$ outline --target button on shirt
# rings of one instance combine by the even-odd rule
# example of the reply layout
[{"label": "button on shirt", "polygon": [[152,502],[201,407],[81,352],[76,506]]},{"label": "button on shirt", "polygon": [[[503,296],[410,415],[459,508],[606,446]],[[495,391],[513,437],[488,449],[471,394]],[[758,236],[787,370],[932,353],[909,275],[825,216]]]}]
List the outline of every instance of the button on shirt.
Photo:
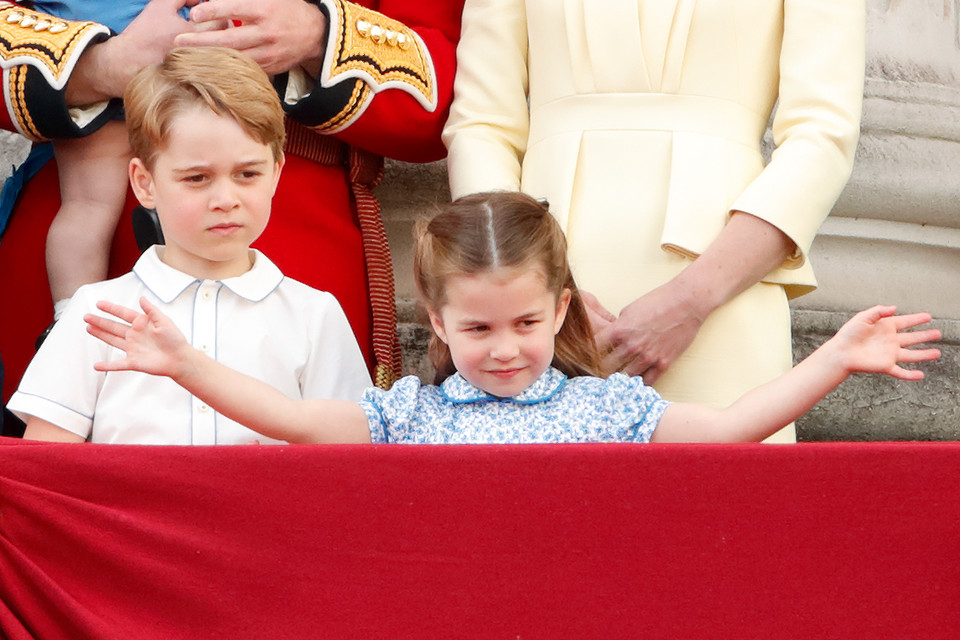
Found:
[{"label": "button on shirt", "polygon": [[367,390],[360,404],[367,416],[372,441],[376,443],[443,444],[613,442],[648,442],[669,402],[662,399],[654,389],[645,385],[639,376],[631,377],[617,373],[606,379],[588,376],[581,376],[569,379],[556,368],[548,368],[532,385],[516,396],[509,398],[496,397],[472,385],[457,372],[439,386],[423,385],[414,375],[400,379],[389,391],[373,388]]},{"label": "button on shirt", "polygon": [[124,353],[86,334],[83,314],[100,313],[95,307],[97,300],[109,300],[139,310],[139,297],[145,296],[171,318],[193,346],[229,367],[266,382],[292,398],[335,398],[356,402],[371,383],[361,352],[336,298],[284,276],[276,266],[261,253],[254,251],[254,266],[244,275],[219,281],[201,281],[164,264],[153,246],[138,260],[132,272],[114,280],[88,285],[79,289],[26,372],[8,407],[22,417],[33,415],[95,442],[153,444],[234,444],[272,441],[224,417],[169,379],[136,372],[96,372],[93,363],[124,358]]}]

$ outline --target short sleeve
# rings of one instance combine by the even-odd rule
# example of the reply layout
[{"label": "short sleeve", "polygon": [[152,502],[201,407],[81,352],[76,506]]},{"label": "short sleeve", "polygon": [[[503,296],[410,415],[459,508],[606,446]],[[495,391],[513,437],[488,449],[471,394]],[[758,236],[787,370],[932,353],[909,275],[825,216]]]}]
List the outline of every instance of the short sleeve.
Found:
[{"label": "short sleeve", "polygon": [[367,417],[372,442],[378,444],[396,442],[399,436],[408,429],[412,418],[416,415],[421,386],[420,380],[415,376],[408,376],[399,380],[388,390],[371,387],[364,392],[360,405]]},{"label": "short sleeve", "polygon": [[620,441],[644,443],[649,442],[665,410],[670,403],[662,398],[656,390],[645,384],[641,376],[629,376],[616,372],[605,381],[604,400],[611,419],[611,424],[620,431],[612,438]]},{"label": "short sleeve", "polygon": [[96,295],[88,284],[76,292],[63,314],[31,362],[22,378],[18,389],[7,406],[23,420],[34,416],[85,438],[90,436],[99,396],[106,374],[94,370],[94,363],[108,360],[112,348],[86,333],[83,314],[96,311]]}]

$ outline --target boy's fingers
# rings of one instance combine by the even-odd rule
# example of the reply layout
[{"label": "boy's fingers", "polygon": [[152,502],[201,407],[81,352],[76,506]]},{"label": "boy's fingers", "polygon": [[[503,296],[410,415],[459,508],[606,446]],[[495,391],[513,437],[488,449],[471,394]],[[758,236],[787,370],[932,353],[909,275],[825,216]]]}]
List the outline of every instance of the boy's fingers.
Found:
[{"label": "boy's fingers", "polygon": [[138,312],[118,304],[103,300],[97,302],[97,308],[104,312],[131,323],[137,317]]},{"label": "boy's fingers", "polygon": [[[141,297],[139,302],[142,310],[145,314],[149,315],[154,312],[158,311],[157,307],[145,297]],[[133,315],[136,317],[137,313]],[[132,323],[132,320],[129,321]]]},{"label": "boy's fingers", "polygon": [[86,314],[84,317],[85,322],[89,325],[116,336],[120,337],[124,336],[126,331],[129,327],[129,325],[111,320],[103,317],[92,314]]},{"label": "boy's fingers", "polygon": [[87,328],[87,332],[94,337],[111,346],[123,350],[123,339],[92,324],[88,324]]},{"label": "boy's fingers", "polygon": [[126,364],[126,360],[120,360],[118,361],[108,361],[98,362],[94,364],[94,370],[103,372],[122,371],[131,370]]}]

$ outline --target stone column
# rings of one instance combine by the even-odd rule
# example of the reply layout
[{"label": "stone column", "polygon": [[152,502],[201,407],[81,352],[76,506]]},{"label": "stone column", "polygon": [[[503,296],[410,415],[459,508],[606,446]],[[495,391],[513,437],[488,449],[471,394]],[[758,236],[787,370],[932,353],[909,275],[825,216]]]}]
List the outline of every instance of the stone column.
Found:
[{"label": "stone column", "polygon": [[833,332],[852,311],[879,303],[897,305],[902,312],[929,310],[944,333],[942,361],[935,365],[923,365],[929,377],[918,385],[873,377],[852,379],[799,423],[801,436],[820,439],[960,438],[960,412],[956,400],[960,379],[960,75],[960,0],[868,0],[866,77],[861,137],[852,178],[819,234],[811,254],[821,286],[817,291],[794,301],[795,346],[800,357]]}]

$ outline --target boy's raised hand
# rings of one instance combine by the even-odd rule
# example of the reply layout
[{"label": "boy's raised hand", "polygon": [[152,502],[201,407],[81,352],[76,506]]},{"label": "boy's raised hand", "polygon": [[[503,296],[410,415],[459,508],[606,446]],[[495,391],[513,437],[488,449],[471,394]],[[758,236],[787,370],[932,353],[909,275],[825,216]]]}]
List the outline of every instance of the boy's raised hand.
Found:
[{"label": "boy's raised hand", "polygon": [[838,347],[842,361],[848,372],[882,373],[904,380],[921,380],[924,375],[922,371],[900,367],[900,363],[913,363],[934,360],[940,357],[940,351],[934,348],[922,349],[908,348],[927,342],[938,340],[942,336],[938,329],[907,331],[932,320],[928,313],[919,313],[897,316],[895,306],[876,306],[859,313],[843,325],[831,341]]},{"label": "boy's raised hand", "polygon": [[92,314],[84,315],[88,333],[108,344],[125,352],[127,357],[120,360],[95,363],[94,368],[99,371],[138,371],[177,379],[183,373],[188,361],[184,351],[191,348],[179,330],[170,319],[145,298],[141,298],[140,303],[143,313],[111,302],[101,301],[97,303],[98,309],[122,321],[118,321]]}]

